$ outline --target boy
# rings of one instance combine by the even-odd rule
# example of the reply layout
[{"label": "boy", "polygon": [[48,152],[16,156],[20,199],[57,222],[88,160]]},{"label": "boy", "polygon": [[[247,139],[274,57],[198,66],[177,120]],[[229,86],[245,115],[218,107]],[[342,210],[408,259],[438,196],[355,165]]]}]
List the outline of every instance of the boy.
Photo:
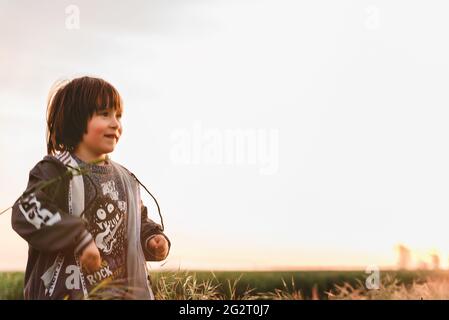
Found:
[{"label": "boy", "polygon": [[169,240],[163,232],[163,227],[147,217],[147,209],[141,201],[139,182],[135,176],[125,168],[111,160],[108,155],[113,151],[122,133],[121,116],[123,110],[121,97],[113,86],[101,79],[82,76],[62,85],[49,98],[47,112],[47,155],[31,170],[27,189],[13,206],[12,219],[13,229],[29,243],[28,263],[26,268],[24,293],[25,299],[69,299],[92,298],[154,299],[145,261],[161,261],[167,257],[171,245]]}]

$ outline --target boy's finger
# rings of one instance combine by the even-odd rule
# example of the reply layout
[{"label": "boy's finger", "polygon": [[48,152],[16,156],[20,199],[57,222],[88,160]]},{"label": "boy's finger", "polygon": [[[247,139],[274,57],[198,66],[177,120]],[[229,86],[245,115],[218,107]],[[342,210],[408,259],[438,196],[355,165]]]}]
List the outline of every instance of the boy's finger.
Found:
[{"label": "boy's finger", "polygon": [[157,257],[159,259],[164,259],[167,255],[167,251],[165,250],[158,252]]},{"label": "boy's finger", "polygon": [[156,248],[159,247],[160,243],[161,242],[159,237],[157,236],[153,238],[150,241],[150,245],[151,245]]},{"label": "boy's finger", "polygon": [[159,235],[156,236],[152,239],[156,240],[154,241],[159,244],[160,243],[162,239],[160,238],[163,238]]},{"label": "boy's finger", "polygon": [[161,246],[157,248],[158,255],[159,253],[161,256],[165,256],[168,251],[168,247],[166,246]]}]

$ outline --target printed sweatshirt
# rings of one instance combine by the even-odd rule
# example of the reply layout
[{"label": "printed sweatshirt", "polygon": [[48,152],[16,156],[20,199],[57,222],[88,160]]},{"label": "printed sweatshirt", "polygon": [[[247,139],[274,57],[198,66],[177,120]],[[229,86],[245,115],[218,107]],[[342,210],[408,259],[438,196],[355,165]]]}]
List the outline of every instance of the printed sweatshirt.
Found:
[{"label": "printed sweatshirt", "polygon": [[[13,206],[11,222],[14,230],[28,242],[29,246],[24,285],[24,299],[81,299],[105,279],[117,283],[127,278],[126,262],[126,250],[127,200],[123,184],[114,167],[108,161],[104,166],[87,164],[72,154],[71,155],[79,165],[85,165],[88,170],[83,176],[85,195],[84,210],[79,217],[70,214],[70,179],[74,178],[60,157],[47,155],[30,170],[28,185],[25,191]],[[156,260],[146,248],[147,241],[158,234],[164,235],[171,247],[170,239],[162,232],[161,226],[148,218],[148,208],[141,203],[140,238],[145,260],[150,261]],[[101,269],[90,274],[80,267],[79,255],[93,240],[97,246],[102,259]],[[151,279],[148,275],[149,290],[151,290]],[[43,188],[44,182],[50,182]],[[139,188],[132,192],[141,192]]]}]

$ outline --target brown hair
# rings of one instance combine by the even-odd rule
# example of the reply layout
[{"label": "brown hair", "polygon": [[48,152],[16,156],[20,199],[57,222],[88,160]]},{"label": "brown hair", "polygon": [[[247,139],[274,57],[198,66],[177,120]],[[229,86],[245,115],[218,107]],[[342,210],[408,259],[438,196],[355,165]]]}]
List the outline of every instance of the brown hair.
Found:
[{"label": "brown hair", "polygon": [[84,133],[87,133],[87,126],[88,122],[96,112],[107,109],[112,109],[120,113],[122,112],[123,104],[122,100],[117,90],[110,84],[103,79],[90,77],[85,76],[68,81],[57,83],[50,92],[47,107],[47,155],[53,155],[58,151],[66,151],[73,152],[77,146],[82,140]]}]

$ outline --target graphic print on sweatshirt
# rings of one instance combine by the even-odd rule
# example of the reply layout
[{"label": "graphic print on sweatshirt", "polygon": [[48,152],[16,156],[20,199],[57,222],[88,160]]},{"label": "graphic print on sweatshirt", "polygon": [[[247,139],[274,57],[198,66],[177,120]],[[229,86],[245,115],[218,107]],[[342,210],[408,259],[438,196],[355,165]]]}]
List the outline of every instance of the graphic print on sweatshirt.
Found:
[{"label": "graphic print on sweatshirt", "polygon": [[102,268],[97,272],[86,276],[89,287],[96,285],[106,278],[112,277],[113,279],[122,278],[125,276],[126,238],[126,202],[118,199],[119,195],[114,180],[101,183],[101,193],[99,193],[91,208],[84,217],[88,223],[88,231],[92,234],[94,241],[100,252],[102,260]]},{"label": "graphic print on sweatshirt", "polygon": [[125,240],[125,218],[126,202],[122,201],[118,202],[118,192],[116,189],[115,182],[111,180],[101,184],[102,194],[98,196],[92,207],[87,218],[90,231],[101,254],[105,256],[117,256],[123,253],[123,251]]}]

